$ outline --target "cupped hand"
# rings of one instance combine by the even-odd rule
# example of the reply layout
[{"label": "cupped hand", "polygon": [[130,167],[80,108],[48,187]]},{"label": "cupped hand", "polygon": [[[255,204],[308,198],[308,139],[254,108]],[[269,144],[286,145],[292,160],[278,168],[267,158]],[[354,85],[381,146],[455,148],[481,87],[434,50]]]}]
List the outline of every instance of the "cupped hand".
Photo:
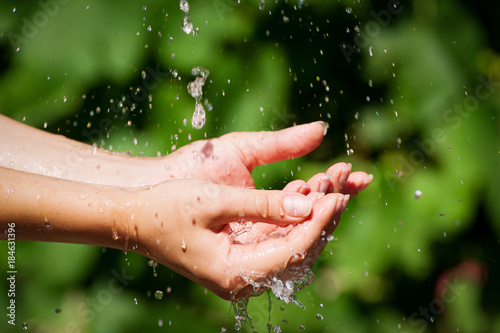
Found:
[{"label": "cupped hand", "polygon": [[[180,273],[226,299],[240,298],[252,293],[249,282],[286,274],[287,268],[304,263],[311,266],[311,256],[316,255],[326,232],[331,232],[348,202],[350,196],[328,190],[324,192],[311,190],[324,177],[316,175],[308,183],[299,181],[292,182],[285,191],[268,191],[239,188],[192,179],[180,179],[164,182],[141,192],[138,206],[134,210],[133,225],[129,226],[131,241],[136,243],[134,250]],[[270,226],[281,228],[283,232],[248,242],[239,242],[234,226],[247,224],[261,226]],[[350,185],[354,195],[369,184],[371,178],[367,176],[352,181]],[[340,172],[343,177],[351,170]],[[259,231],[256,235],[266,235]]]}]

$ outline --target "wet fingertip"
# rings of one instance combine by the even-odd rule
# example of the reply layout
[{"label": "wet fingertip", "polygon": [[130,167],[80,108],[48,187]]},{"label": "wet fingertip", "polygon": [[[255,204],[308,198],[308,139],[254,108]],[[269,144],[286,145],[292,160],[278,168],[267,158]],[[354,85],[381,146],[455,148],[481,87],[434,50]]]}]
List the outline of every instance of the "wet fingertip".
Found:
[{"label": "wet fingertip", "polygon": [[317,121],[312,123],[313,124],[322,124],[323,126],[323,134],[325,137],[329,128],[329,124],[324,121]]},{"label": "wet fingertip", "polygon": [[372,179],[373,181],[374,175],[372,174],[368,174],[368,177],[366,181],[364,182],[368,184],[371,183]]},{"label": "wet fingertip", "polygon": [[329,124],[327,122],[323,122],[324,130],[324,135],[325,137],[327,133],[329,128]]},{"label": "wet fingertip", "polygon": [[347,194],[343,196],[343,197],[341,208],[343,212],[345,210],[348,203],[350,199],[350,194]]}]

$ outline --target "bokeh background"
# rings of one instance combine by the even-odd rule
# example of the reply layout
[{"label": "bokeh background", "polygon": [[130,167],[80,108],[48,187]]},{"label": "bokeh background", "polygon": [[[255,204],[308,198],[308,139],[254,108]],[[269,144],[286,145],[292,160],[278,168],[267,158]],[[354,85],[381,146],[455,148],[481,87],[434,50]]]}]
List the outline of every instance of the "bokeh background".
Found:
[{"label": "bokeh background", "polygon": [[[266,294],[251,300],[248,309],[254,328],[248,322],[241,331],[314,332],[500,332],[500,220],[499,171],[500,45],[498,19],[500,3],[463,0],[349,0],[240,0],[190,0],[190,19],[198,34],[186,34],[181,28],[184,16],[177,1],[107,1],[49,0],[21,2],[0,0],[0,112],[27,124],[107,149],[149,156],[163,155],[194,140],[242,130],[275,130],[315,120],[326,120],[331,127],[320,148],[306,157],[261,167],[253,173],[259,189],[279,189],[295,178],[305,179],[338,161],[351,162],[354,170],[364,170],[375,175],[372,185],[349,204],[331,243],[313,266],[316,280],[296,294],[307,309],[281,302]],[[148,259],[133,253],[82,245],[17,242],[17,326],[11,327],[2,313],[0,331],[65,332],[234,332],[232,305],[166,268],[148,266]],[[210,71],[203,97],[208,121],[200,131],[190,127],[195,102],[185,89],[197,65]],[[0,280],[0,308],[7,310],[6,273]],[[7,249],[5,242],[0,243],[0,267],[6,272]],[[161,300],[154,297],[156,290],[164,291]]]}]

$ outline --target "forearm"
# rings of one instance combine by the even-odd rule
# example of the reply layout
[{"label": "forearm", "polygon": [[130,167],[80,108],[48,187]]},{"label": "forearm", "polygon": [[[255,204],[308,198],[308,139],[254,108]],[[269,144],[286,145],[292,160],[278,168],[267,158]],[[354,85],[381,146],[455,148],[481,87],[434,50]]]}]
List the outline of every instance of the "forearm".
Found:
[{"label": "forearm", "polygon": [[0,166],[17,170],[63,179],[89,183],[127,187],[132,186],[151,185],[155,183],[148,177],[155,166],[154,159],[147,157],[132,157],[125,153],[115,153],[73,140],[67,138],[61,135],[55,135],[26,125],[13,120],[0,114]]},{"label": "forearm", "polygon": [[58,179],[0,167],[0,239],[6,239],[6,232],[8,223],[15,223],[16,239],[21,240],[46,241],[75,243],[104,246],[122,249],[127,249],[130,243],[129,225],[131,213],[136,205],[134,201],[130,200],[126,192],[113,187],[94,185]]}]

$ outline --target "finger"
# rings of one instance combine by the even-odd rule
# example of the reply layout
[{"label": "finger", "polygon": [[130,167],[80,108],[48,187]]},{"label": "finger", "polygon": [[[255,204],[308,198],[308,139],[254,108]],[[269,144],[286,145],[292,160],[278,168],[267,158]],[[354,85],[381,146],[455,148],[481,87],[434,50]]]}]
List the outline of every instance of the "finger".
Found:
[{"label": "finger", "polygon": [[310,193],[311,192],[311,188],[310,187],[305,181],[301,180],[294,180],[286,185],[283,189],[283,191],[293,192],[300,193],[306,195]]},{"label": "finger", "polygon": [[256,166],[271,163],[278,161],[302,156],[314,150],[321,142],[326,132],[327,126],[325,122],[320,121],[312,123],[291,127],[283,130],[273,132],[269,131],[257,132],[237,132],[224,135],[221,139],[230,141],[237,147],[241,154],[242,160],[250,171]]},{"label": "finger", "polygon": [[310,215],[312,208],[312,200],[303,194],[284,191],[268,191],[252,189],[244,189],[221,185],[215,185],[211,184],[210,186],[217,186],[217,194],[203,202],[202,198],[196,199],[201,206],[200,207],[203,213],[200,217],[206,227],[212,228],[216,228],[230,222],[246,221],[261,222],[267,222],[277,224],[284,224],[297,223],[302,221]]},{"label": "finger", "polygon": [[333,193],[343,193],[344,188],[347,180],[351,172],[352,166],[350,163],[339,162],[333,165],[327,170],[327,174],[331,175],[331,185]]},{"label": "finger", "polygon": [[367,187],[369,186],[373,179],[373,175],[362,172],[355,172],[350,174],[348,179],[343,192],[346,194],[350,194],[352,198]]},{"label": "finger", "polygon": [[310,187],[312,192],[316,192],[327,193],[329,190],[331,183],[331,176],[326,174],[327,173],[318,173],[313,176],[309,179],[307,183]]}]

